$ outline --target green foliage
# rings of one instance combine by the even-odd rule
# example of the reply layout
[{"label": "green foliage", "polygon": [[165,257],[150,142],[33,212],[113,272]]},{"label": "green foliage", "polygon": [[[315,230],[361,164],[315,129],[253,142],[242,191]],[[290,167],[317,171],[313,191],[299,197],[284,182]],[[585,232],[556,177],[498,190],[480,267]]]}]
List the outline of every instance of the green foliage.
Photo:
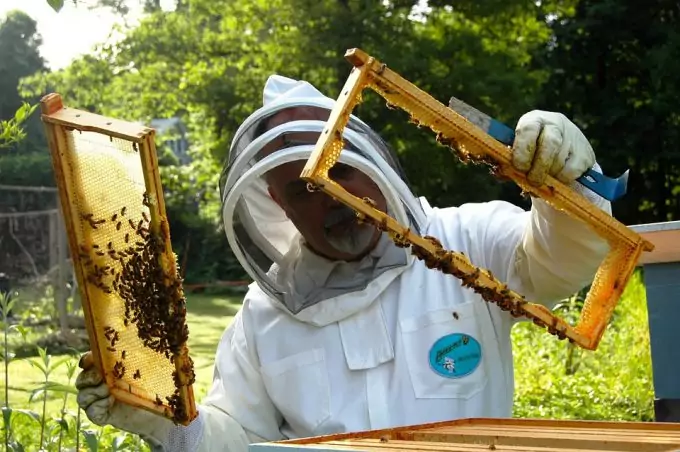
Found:
[{"label": "green foliage", "polygon": [[[614,205],[614,214],[626,224],[672,220],[678,214],[680,154],[675,150],[680,122],[676,99],[680,90],[677,81],[679,35],[674,4],[658,0],[648,3],[578,0],[552,0],[529,2],[492,0],[487,2],[430,0],[426,10],[415,11],[416,0],[369,2],[354,0],[248,0],[237,2],[206,0],[177,1],[173,11],[163,11],[156,0],[137,0],[147,13],[137,28],[126,29],[120,42],[106,44],[60,71],[24,70],[19,93],[31,100],[52,91],[60,92],[68,105],[127,120],[148,123],[151,119],[177,117],[188,125],[194,163],[188,167],[178,166],[166,153],[161,160],[173,221],[173,242],[191,280],[234,277],[238,270],[221,232],[216,197],[216,173],[227,154],[232,137],[243,120],[261,105],[261,91],[267,77],[274,73],[310,81],[330,97],[336,97],[351,68],[342,56],[348,48],[361,47],[445,104],[453,95],[511,125],[525,112],[537,108],[564,112],[583,128],[607,174],[618,175],[628,168],[632,169],[628,195]],[[355,112],[375,128],[397,152],[415,192],[439,207],[502,198],[527,208],[514,183],[498,183],[484,169],[463,165],[436,143],[432,134],[406,123],[407,115],[387,109],[379,96],[369,93]],[[96,4],[127,15],[126,4],[118,0],[101,0]],[[32,56],[32,38],[22,44]],[[21,56],[7,50],[16,61]]]},{"label": "green foliage", "polygon": [[46,0],[50,7],[56,12],[58,12],[63,8],[64,4],[64,0]]},{"label": "green foliage", "polygon": [[[245,117],[261,105],[261,90],[268,76],[274,73],[307,80],[334,98],[352,68],[342,57],[347,48],[360,47],[371,52],[444,103],[454,94],[511,122],[530,107],[549,71],[530,67],[531,55],[541,49],[549,38],[549,28],[542,19],[546,8],[515,2],[499,11],[474,9],[467,13],[443,7],[434,8],[425,22],[411,19],[412,2],[393,3],[325,0],[257,1],[236,2],[195,0],[174,12],[155,11],[144,18],[139,27],[129,30],[120,44],[102,47],[96,57],[83,57],[66,70],[25,79],[21,87],[24,94],[44,94],[48,89],[60,91],[71,104],[86,108],[96,107],[99,113],[140,121],[177,115],[193,125],[191,142],[204,149],[203,157],[223,161],[233,134]],[[502,188],[482,170],[464,167],[434,142],[434,137],[414,127],[404,127],[404,117],[391,112],[373,95],[356,112],[380,131],[399,154],[416,191],[440,206],[498,198]]]},{"label": "green foliage", "polygon": [[[46,152],[25,153],[21,153],[14,155],[0,155],[0,177],[3,184],[10,185],[51,187],[55,185],[53,168],[50,155]],[[41,206],[35,206],[36,210],[40,210]],[[55,207],[53,202],[50,207]]]},{"label": "green foliage", "polygon": [[[2,434],[4,450],[10,451],[39,450],[49,451],[80,450],[80,446],[83,442],[88,451],[109,450],[131,450],[148,451],[149,447],[136,436],[119,432],[112,428],[94,426],[81,418],[81,410],[76,406],[76,413],[71,410],[77,392],[73,384],[79,358],[75,352],[62,356],[51,356],[44,347],[37,347],[38,359],[27,360],[39,378],[36,386],[31,389],[25,407],[10,406],[10,380],[9,365],[16,359],[9,348],[8,335],[19,333],[24,340],[30,333],[27,328],[10,320],[8,314],[18,306],[19,299],[15,297],[8,298],[0,293],[0,325],[3,331],[3,342],[2,353],[4,368],[3,383]],[[47,404],[57,398],[60,402],[60,409],[58,413],[49,412]],[[53,378],[58,373],[66,378],[62,381],[57,381]],[[39,412],[31,409],[35,403],[39,403]]]},{"label": "green foliage", "polygon": [[7,148],[25,139],[26,137],[26,133],[22,127],[24,123],[30,116],[37,107],[37,104],[32,106],[24,101],[10,120],[0,120],[0,149]]},{"label": "green foliage", "polygon": [[[44,450],[49,452],[66,450],[113,451],[148,451],[149,447],[137,436],[116,430],[110,426],[102,427],[91,424],[76,403],[74,383],[78,367],[78,357],[73,349],[65,353],[54,354],[44,347],[34,347],[38,352],[35,358],[19,359],[12,354],[11,347],[6,344],[0,349],[9,359],[4,359],[4,376],[2,380],[4,406],[1,437],[3,444],[6,433],[10,447],[2,450],[14,451],[25,450],[38,450],[41,436]],[[217,344],[225,328],[238,308],[240,300],[191,295],[187,296],[189,312],[187,316],[190,332],[190,346],[197,376],[194,392],[199,401],[209,388],[212,375],[212,362]],[[32,294],[23,289],[18,297],[12,297],[10,305],[0,297],[0,327],[9,337],[8,344],[22,342],[27,345],[36,332],[36,327],[25,327],[22,320],[8,319],[6,315],[10,307],[19,319],[31,318],[40,301],[31,298]],[[39,319],[47,316],[44,312],[35,314]],[[31,307],[31,314],[24,312],[27,307]]]},{"label": "green foliage", "polygon": [[[35,107],[26,106],[26,102],[32,105],[37,103],[35,96],[22,97],[18,92],[19,82],[23,77],[29,76],[45,69],[45,63],[39,52],[42,40],[37,31],[37,22],[21,11],[10,11],[0,22],[0,88],[0,155],[9,151],[17,150],[24,151],[44,147],[45,143],[38,115],[32,115]],[[4,134],[9,126],[9,136],[15,138],[8,143]],[[22,123],[22,131],[16,128]]]},{"label": "green foliage", "polygon": [[[601,420],[653,421],[653,388],[648,324],[645,293],[641,273],[637,271],[627,287],[615,312],[615,317],[606,331],[601,343],[595,352],[585,351],[576,348],[567,342],[546,339],[545,333],[530,323],[521,323],[515,326],[512,333],[515,367],[515,382],[516,386],[514,415],[520,417]],[[563,312],[563,316],[570,319],[569,312]],[[572,302],[579,304],[577,297]]]},{"label": "green foliage", "polygon": [[209,170],[198,168],[203,162],[199,160],[185,166],[168,166],[160,169],[164,185],[164,194],[174,250],[180,257],[180,268],[183,273],[184,281],[188,283],[202,283],[208,281],[249,279],[230,251],[224,231],[216,225],[220,222],[219,201],[217,188],[218,169]]},{"label": "green foliage", "polygon": [[552,74],[544,88],[543,101],[545,108],[563,111],[580,125],[591,141],[605,171],[617,175],[630,168],[629,192],[624,200],[614,206],[614,213],[627,224],[675,220],[680,213],[678,198],[680,192],[680,154],[677,144],[680,139],[680,111],[676,100],[680,94],[680,85],[677,74],[680,69],[680,18],[677,12],[677,3],[661,0],[642,2],[606,0],[602,1],[580,0],[574,16],[553,24],[555,44],[545,59],[538,62],[541,66],[554,68]]},{"label": "green foliage", "polygon": [[[23,78],[20,92],[29,98],[59,91],[68,105],[131,121],[149,122],[153,118],[179,117],[188,126],[194,164],[187,167],[176,166],[163,157],[162,179],[168,199],[173,244],[181,264],[186,262],[187,280],[238,279],[245,276],[228,249],[217,212],[217,176],[231,139],[241,122],[261,105],[262,87],[272,72],[309,81],[329,96],[334,98],[352,68],[342,57],[348,48],[359,47],[369,51],[446,104],[452,94],[511,122],[531,106],[548,71],[530,67],[531,55],[540,50],[549,36],[549,29],[542,17],[560,8],[513,2],[500,10],[475,8],[472,2],[463,10],[437,6],[424,19],[413,18],[412,9],[417,2],[384,2],[287,0],[234,2],[197,0],[179,3],[175,12],[148,7],[149,14],[117,44],[103,45],[91,55],[79,58],[63,70]],[[517,187],[496,183],[485,169],[462,166],[449,152],[436,145],[433,134],[405,125],[406,117],[386,108],[376,95],[369,95],[356,112],[380,132],[397,152],[416,193],[427,197],[435,205],[450,205],[518,195]]]}]

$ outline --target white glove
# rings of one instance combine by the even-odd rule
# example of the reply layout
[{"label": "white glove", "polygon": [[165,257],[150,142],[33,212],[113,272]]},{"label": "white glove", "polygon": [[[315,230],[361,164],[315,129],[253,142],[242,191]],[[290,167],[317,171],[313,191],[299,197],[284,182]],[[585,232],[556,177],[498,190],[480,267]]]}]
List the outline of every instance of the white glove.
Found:
[{"label": "white glove", "polygon": [[77,377],[75,384],[78,391],[77,400],[78,404],[85,412],[89,420],[98,426],[111,425],[120,430],[138,435],[149,444],[153,451],[166,451],[171,432],[175,429],[175,424],[170,420],[141,409],[135,408],[117,401],[112,396],[102,376],[86,354],[81,358],[80,367],[84,369]]},{"label": "white glove", "polygon": [[543,111],[535,110],[523,115],[519,120],[516,127],[512,152],[513,166],[519,171],[527,174],[528,182],[534,185],[542,185],[547,175],[553,176],[562,182],[570,185],[578,178],[595,165],[596,161],[594,152],[589,142],[580,129],[563,114]]}]

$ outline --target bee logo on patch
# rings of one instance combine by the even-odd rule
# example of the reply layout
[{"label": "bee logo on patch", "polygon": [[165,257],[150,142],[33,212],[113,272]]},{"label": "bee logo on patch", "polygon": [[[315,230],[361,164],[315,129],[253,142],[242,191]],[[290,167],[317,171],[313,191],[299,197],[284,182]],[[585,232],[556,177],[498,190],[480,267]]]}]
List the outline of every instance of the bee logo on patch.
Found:
[{"label": "bee logo on patch", "polygon": [[479,366],[482,360],[482,353],[481,344],[473,337],[466,334],[457,333],[453,333],[444,336],[435,341],[429,350],[428,357],[431,370],[440,376],[446,378],[454,379],[466,377],[474,372]]}]

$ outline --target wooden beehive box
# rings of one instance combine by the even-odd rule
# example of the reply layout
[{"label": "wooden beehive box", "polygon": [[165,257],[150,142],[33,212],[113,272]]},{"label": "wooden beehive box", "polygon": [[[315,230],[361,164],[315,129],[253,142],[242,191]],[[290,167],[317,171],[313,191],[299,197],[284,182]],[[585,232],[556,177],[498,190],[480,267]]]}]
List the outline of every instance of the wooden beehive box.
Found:
[{"label": "wooden beehive box", "polygon": [[334,450],[380,452],[413,452],[417,451],[438,452],[477,452],[493,450],[497,452],[570,452],[602,451],[615,452],[662,452],[680,451],[680,423],[654,423],[632,422],[536,420],[532,419],[492,419],[478,418],[363,432],[340,434],[250,445],[250,452],[278,452]]}]

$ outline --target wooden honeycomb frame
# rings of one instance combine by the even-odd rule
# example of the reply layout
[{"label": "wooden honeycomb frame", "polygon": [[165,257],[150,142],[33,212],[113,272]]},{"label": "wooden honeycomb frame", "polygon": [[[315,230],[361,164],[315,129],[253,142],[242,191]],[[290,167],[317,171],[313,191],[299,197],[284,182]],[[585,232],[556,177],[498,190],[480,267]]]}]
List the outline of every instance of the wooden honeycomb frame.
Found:
[{"label": "wooden honeycomb frame", "polygon": [[[517,317],[526,317],[560,339],[566,339],[585,349],[595,350],[642,252],[653,250],[654,245],[594,205],[570,187],[549,176],[542,186],[530,186],[525,175],[512,168],[511,150],[488,135],[451,109],[447,107],[402,77],[375,58],[358,49],[349,49],[344,57],[354,66],[332,110],[326,126],[301,174],[301,178],[309,182],[309,188],[322,191],[355,210],[361,221],[369,221],[388,234],[398,246],[411,247],[412,253],[428,266],[461,279],[464,286],[471,288],[486,300]],[[524,296],[510,290],[487,270],[474,266],[463,253],[444,250],[436,238],[419,236],[387,214],[375,208],[370,200],[362,200],[352,195],[328,176],[328,171],[336,162],[343,147],[342,133],[355,106],[360,103],[363,89],[371,89],[385,99],[389,108],[399,108],[411,115],[411,122],[429,128],[436,133],[438,142],[449,147],[463,162],[484,163],[490,165],[495,176],[514,181],[527,194],[542,198],[552,206],[585,223],[609,243],[610,250],[597,272],[577,325],[573,326],[543,306],[527,301]]]},{"label": "wooden honeycomb frame", "polygon": [[171,243],[157,160],[154,129],[64,106],[60,95],[52,92],[41,99],[41,116],[48,141],[75,274],[78,284],[91,351],[84,355],[84,362],[91,360],[103,376],[114,398],[124,403],[167,418],[178,424],[188,425],[197,415],[192,386],[195,379],[193,363],[188,353],[185,298]]}]

